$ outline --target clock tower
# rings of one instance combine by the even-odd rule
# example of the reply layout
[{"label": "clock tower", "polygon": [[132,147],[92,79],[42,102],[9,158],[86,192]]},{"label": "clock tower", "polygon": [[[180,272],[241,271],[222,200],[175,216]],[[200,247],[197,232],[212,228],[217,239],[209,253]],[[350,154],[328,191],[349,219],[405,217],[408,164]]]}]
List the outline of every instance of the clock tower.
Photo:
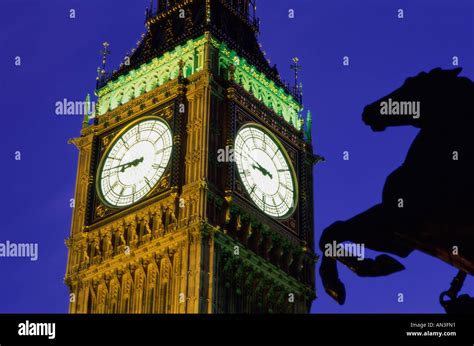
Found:
[{"label": "clock tower", "polygon": [[313,166],[319,158],[312,153],[310,117],[306,122],[301,118],[302,102],[298,87],[290,88],[282,82],[275,67],[269,65],[257,42],[259,23],[255,15],[255,0],[157,0],[146,13],[146,33],[137,46],[116,71],[109,74],[102,70],[98,78],[96,92],[98,98],[94,119],[85,118],[80,137],[70,140],[79,150],[75,203],[70,237],[66,241],[69,252],[65,281],[71,292],[69,311],[74,313],[307,313],[315,296],[315,255],[313,251]]}]

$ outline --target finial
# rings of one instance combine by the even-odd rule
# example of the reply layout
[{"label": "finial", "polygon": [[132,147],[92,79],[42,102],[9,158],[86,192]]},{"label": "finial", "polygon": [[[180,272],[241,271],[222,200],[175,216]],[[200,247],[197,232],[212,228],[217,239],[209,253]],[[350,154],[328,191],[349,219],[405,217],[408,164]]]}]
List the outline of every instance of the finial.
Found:
[{"label": "finial", "polygon": [[205,13],[206,19],[206,23],[210,24],[211,22],[211,2],[210,0],[206,0],[206,5],[205,3],[206,8]]},{"label": "finial", "polygon": [[298,57],[294,57],[292,60],[294,64],[289,67],[294,71],[294,78],[295,76],[294,85],[294,89],[295,95],[297,95],[299,90],[298,81],[298,72],[303,69],[301,65],[299,65],[299,59]]},{"label": "finial", "polygon": [[105,69],[107,60],[107,56],[111,54],[111,51],[109,50],[110,44],[107,42],[105,42],[101,45],[103,45],[103,50],[99,51],[102,56],[102,67],[101,74],[104,75],[105,73]]},{"label": "finial", "polygon": [[102,70],[99,66],[97,69],[97,75],[96,80],[99,81],[101,76],[101,72]]},{"label": "finial", "polygon": [[148,8],[146,8],[145,13],[146,20],[148,20],[148,18],[150,18],[153,14],[153,0],[150,0],[150,4]]}]

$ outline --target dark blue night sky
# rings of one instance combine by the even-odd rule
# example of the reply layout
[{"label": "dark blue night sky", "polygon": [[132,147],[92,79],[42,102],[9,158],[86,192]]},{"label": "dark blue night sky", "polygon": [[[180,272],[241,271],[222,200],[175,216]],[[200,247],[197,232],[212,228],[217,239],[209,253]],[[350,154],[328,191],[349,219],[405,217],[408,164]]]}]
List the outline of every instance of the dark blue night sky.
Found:
[{"label": "dark blue night sky", "polygon": [[[326,158],[327,162],[318,164],[315,170],[315,222],[317,242],[322,230],[336,220],[344,220],[380,202],[385,177],[401,164],[409,147],[417,132],[415,128],[392,128],[376,134],[360,120],[363,107],[401,86],[405,78],[437,67],[452,68],[452,56],[458,56],[463,75],[474,80],[474,0],[358,0],[259,0],[258,6],[261,28],[260,41],[271,62],[276,64],[285,80],[292,81],[291,58],[298,56],[303,67],[304,105],[313,112],[313,139],[316,152]],[[39,243],[39,259],[35,262],[22,258],[0,258],[0,312],[67,312],[69,292],[63,283],[67,256],[64,239],[69,235],[72,211],[68,203],[74,194],[78,150],[67,139],[79,136],[82,120],[80,116],[55,116],[55,102],[65,99],[84,100],[87,93],[93,93],[101,43],[108,40],[112,50],[109,66],[116,68],[124,55],[135,46],[144,28],[144,11],[150,0],[119,1],[107,0],[0,0],[0,77],[2,129],[0,143],[1,214],[0,241]],[[312,311],[329,313],[414,312],[443,312],[437,300],[439,293],[447,288],[457,270],[436,259],[417,252],[402,261],[407,270],[385,278],[360,278],[340,266],[340,272],[347,289],[347,302],[341,307],[326,295],[317,277],[317,295]],[[474,280],[468,278],[464,291],[474,293]],[[342,66],[342,56],[350,56],[350,66]],[[76,9],[76,19],[69,19],[70,8]],[[295,9],[295,19],[288,19],[289,8]],[[399,7],[404,10],[404,19],[396,18]],[[15,66],[15,56],[21,56],[22,66]],[[21,151],[22,161],[15,161],[15,151]],[[344,161],[342,152],[350,152],[350,161]],[[404,303],[397,301],[397,293],[404,293]]]}]

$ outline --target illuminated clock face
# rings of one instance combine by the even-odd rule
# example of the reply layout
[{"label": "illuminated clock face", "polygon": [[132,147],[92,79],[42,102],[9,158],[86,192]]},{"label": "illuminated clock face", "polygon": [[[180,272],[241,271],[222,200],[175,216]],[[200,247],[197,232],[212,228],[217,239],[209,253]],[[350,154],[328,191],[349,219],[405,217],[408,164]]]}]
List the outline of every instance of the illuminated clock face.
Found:
[{"label": "illuminated clock face", "polygon": [[239,131],[235,140],[234,152],[238,173],[245,188],[250,197],[260,210],[270,216],[278,218],[283,218],[287,217],[294,211],[297,199],[297,190],[294,170],[286,152],[280,143],[271,133],[261,126],[254,124],[249,125],[244,125]]},{"label": "illuminated clock face", "polygon": [[172,134],[168,124],[158,118],[147,118],[132,125],[114,139],[106,153],[99,167],[98,184],[99,194],[105,203],[114,207],[124,207],[132,204],[140,200],[150,192],[160,179],[169,163],[172,150]]}]

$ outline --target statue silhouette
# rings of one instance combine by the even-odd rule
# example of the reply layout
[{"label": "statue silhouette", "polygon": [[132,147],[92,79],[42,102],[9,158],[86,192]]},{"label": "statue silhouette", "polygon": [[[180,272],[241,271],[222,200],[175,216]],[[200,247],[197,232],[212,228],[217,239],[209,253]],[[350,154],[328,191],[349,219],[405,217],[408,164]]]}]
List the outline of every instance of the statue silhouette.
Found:
[{"label": "statue silhouette", "polygon": [[[345,304],[345,285],[339,280],[336,260],[342,263],[360,276],[384,276],[403,270],[404,266],[397,260],[385,253],[373,259],[360,260],[355,257],[329,257],[324,254],[326,244],[347,242],[362,243],[368,248],[406,258],[415,249],[436,257],[459,269],[457,284],[443,295],[450,297],[451,301],[440,300],[448,312],[459,312],[459,305],[454,302],[467,273],[474,275],[474,83],[467,78],[458,76],[462,69],[446,70],[437,68],[427,73],[423,72],[412,78],[408,78],[400,88],[379,100],[365,107],[362,117],[365,124],[369,125],[373,131],[382,131],[391,126],[413,126],[420,129],[408,152],[404,163],[387,177],[382,194],[382,202],[344,222],[335,222],[323,231],[320,241],[320,247],[323,253],[320,274],[326,292],[340,304]],[[470,302],[470,310],[474,311],[472,300],[469,296],[463,295],[464,302]]]}]

